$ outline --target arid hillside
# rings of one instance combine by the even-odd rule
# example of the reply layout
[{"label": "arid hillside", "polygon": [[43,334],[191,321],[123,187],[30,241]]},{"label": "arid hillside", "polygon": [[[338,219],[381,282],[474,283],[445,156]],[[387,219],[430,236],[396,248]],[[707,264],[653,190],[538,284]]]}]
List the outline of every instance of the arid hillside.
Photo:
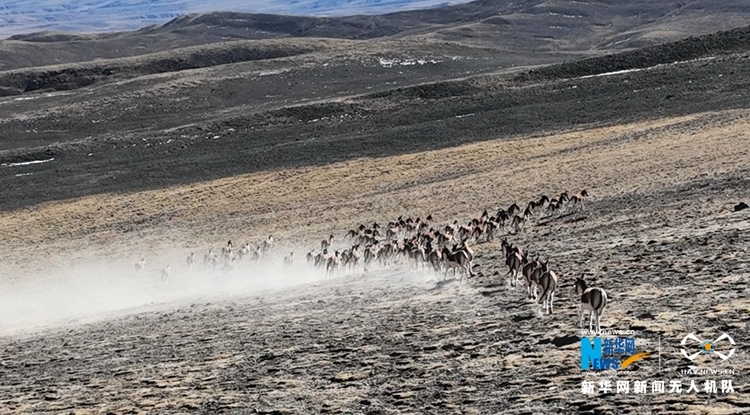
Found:
[{"label": "arid hillside", "polygon": [[[669,11],[663,2],[600,2],[595,14],[592,2],[485,2],[381,17],[289,20],[219,14],[191,16],[138,32],[65,39],[35,35],[0,43],[0,47],[36,44],[35,60],[0,73],[0,310],[0,414],[102,413],[287,414],[505,413],[512,414],[738,414],[750,407],[747,348],[750,204],[750,25],[684,39],[670,30],[693,12],[742,10],[740,2],[693,2]],[[637,350],[652,354],[617,373],[584,374],[582,369],[576,277],[606,290],[608,301],[601,318],[602,329],[634,332]],[[524,265],[538,257],[558,276],[553,313],[547,315],[523,286],[511,287],[502,240],[528,253]],[[607,26],[585,23],[571,38],[543,38],[535,48],[487,46],[503,34],[487,25],[539,27],[539,18],[617,22]],[[726,362],[706,353],[694,365],[735,372],[721,375],[685,374],[693,364],[682,355],[680,341],[692,332],[702,340],[731,335],[736,351]],[[582,393],[582,380],[681,381],[682,393]],[[411,235],[472,223],[469,235],[435,243],[448,251],[432,263],[424,240],[409,241]],[[370,229],[377,222],[382,233],[359,244],[386,254],[350,266],[332,253],[359,252],[349,230]],[[96,56],[116,42],[148,36],[158,46],[141,53],[125,42],[118,56]],[[214,40],[207,38],[256,28],[276,24],[272,37]],[[639,11],[640,28],[657,28],[673,42],[663,43],[616,16]],[[543,195],[560,200],[564,191],[573,199],[559,208],[533,208]],[[489,239],[486,231],[514,202],[521,206]],[[424,221],[422,232],[387,224],[397,218]],[[710,379],[733,382],[733,391],[705,392]],[[70,52],[59,62],[43,61],[54,48]],[[323,267],[311,265],[305,254],[315,257],[328,245]],[[506,23],[496,18],[498,4],[515,13]],[[86,56],[71,45],[95,45]],[[698,393],[686,391],[692,380],[701,385]],[[164,36],[175,38],[173,47],[164,47]],[[647,17],[659,8],[661,19]]]},{"label": "arid hillside", "polygon": [[[611,302],[601,322],[606,329],[636,330],[640,344],[650,348],[661,335],[662,373],[651,360],[617,379],[679,378],[675,371],[686,368],[679,355],[679,339],[690,330],[710,336],[713,330],[729,331],[736,340],[747,337],[747,283],[749,210],[733,212],[736,201],[750,199],[745,141],[750,112],[738,109],[480,143],[407,155],[358,159],[325,166],[278,170],[150,191],[88,197],[5,213],[0,224],[14,248],[14,269],[30,275],[44,264],[54,264],[56,278],[68,278],[55,291],[92,290],[101,298],[116,294],[79,278],[91,261],[106,259],[111,270],[130,283],[119,297],[158,291],[162,300],[182,294],[180,302],[133,309],[105,314],[70,314],[70,327],[61,331],[50,321],[48,330],[3,338],[1,406],[12,413],[88,412],[291,413],[502,412],[511,413],[606,413],[661,408],[671,414],[734,413],[747,405],[747,355],[739,353],[731,362],[736,393],[718,396],[708,404],[701,395],[582,396],[573,278],[582,275],[608,290]],[[582,188],[592,194],[584,210],[534,221],[526,231],[506,238],[548,259],[561,278],[555,312],[549,317],[500,275],[506,272],[497,242],[475,245],[479,277],[445,282],[428,270],[410,271],[406,264],[325,279],[301,260],[282,271],[279,256],[260,267],[248,262],[229,274],[215,274],[201,265],[191,272],[179,258],[221,244],[226,239],[260,241],[268,233],[275,235],[279,253],[294,249],[300,257],[330,231],[336,235],[334,246],[344,248],[343,232],[361,222],[382,221],[401,215],[432,215],[439,224],[468,220],[481,212],[556,191]],[[174,280],[167,287],[159,284],[158,269],[171,260]],[[128,266],[142,255],[149,259],[147,273],[136,277]],[[28,308],[24,317],[34,322],[39,309],[20,303],[4,315]],[[43,262],[26,261],[40,245],[48,254]],[[5,281],[4,291],[24,286],[23,281]],[[272,288],[287,281],[297,288]]]}]

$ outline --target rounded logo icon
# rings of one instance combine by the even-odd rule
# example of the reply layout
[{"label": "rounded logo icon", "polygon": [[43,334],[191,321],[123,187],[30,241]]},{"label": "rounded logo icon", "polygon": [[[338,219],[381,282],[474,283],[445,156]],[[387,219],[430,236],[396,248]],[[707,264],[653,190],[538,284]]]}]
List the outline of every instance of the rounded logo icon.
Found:
[{"label": "rounded logo icon", "polygon": [[[734,354],[736,348],[731,348],[728,352],[724,353],[716,350],[716,344],[724,340],[728,340],[733,347],[735,343],[732,337],[725,333],[724,333],[715,340],[700,340],[694,333],[690,333],[682,339],[681,344],[684,347],[681,349],[682,355],[693,362],[700,354],[714,354],[724,360],[726,360]],[[692,354],[689,354],[685,347],[689,340],[692,340],[700,344],[700,350]]]}]

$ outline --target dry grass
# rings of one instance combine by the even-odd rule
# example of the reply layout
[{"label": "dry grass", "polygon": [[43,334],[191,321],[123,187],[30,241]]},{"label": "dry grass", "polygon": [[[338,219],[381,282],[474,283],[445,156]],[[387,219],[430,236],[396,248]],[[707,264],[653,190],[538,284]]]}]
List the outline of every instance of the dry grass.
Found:
[{"label": "dry grass", "polygon": [[337,236],[359,223],[394,219],[397,215],[424,216],[431,213],[440,222],[477,215],[485,208],[493,209],[540,196],[540,192],[579,191],[586,188],[595,198],[650,190],[688,180],[706,172],[721,174],[745,165],[748,159],[746,131],[750,130],[750,110],[733,110],[634,124],[554,134],[539,137],[489,141],[448,149],[377,159],[359,159],[325,166],[272,171],[159,190],[127,194],[105,194],[86,198],[49,203],[0,215],[0,231],[4,236],[1,248],[12,262],[21,265],[32,251],[44,245],[50,251],[80,256],[134,254],[166,245],[179,249],[198,248],[230,239],[260,241],[269,233],[281,240],[301,239],[308,244],[332,232]]}]

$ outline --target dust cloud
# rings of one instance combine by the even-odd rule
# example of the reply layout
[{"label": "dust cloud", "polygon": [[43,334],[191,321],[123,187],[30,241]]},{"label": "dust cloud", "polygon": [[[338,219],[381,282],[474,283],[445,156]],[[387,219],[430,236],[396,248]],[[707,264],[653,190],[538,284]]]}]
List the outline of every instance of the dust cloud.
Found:
[{"label": "dust cloud", "polygon": [[[297,250],[293,265],[284,265],[283,254],[272,254],[256,263],[246,258],[230,270],[220,263],[216,270],[203,264],[203,254],[196,254],[193,269],[187,266],[186,255],[146,260],[145,269],[135,271],[135,262],[95,260],[65,268],[51,270],[40,275],[15,276],[3,271],[0,280],[0,335],[26,333],[73,324],[86,323],[113,317],[227,297],[258,294],[264,291],[309,283],[325,279],[324,271],[310,267],[305,261],[303,251]],[[167,283],[162,282],[161,270],[170,264],[170,275]]]}]

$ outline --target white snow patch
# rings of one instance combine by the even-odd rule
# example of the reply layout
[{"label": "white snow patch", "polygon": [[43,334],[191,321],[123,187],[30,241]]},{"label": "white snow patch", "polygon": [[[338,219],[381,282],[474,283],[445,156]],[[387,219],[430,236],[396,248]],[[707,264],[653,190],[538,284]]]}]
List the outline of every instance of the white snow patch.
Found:
[{"label": "white snow patch", "polygon": [[265,76],[279,74],[287,72],[291,70],[292,69],[286,68],[280,68],[282,69],[277,69],[260,71],[258,74],[260,76]]},{"label": "white snow patch", "polygon": [[440,61],[433,59],[398,59],[400,58],[389,59],[379,58],[379,64],[383,67],[390,68],[396,66],[403,66],[424,65],[428,63],[433,64],[439,63]]},{"label": "white snow patch", "polygon": [[623,74],[626,73],[643,71],[652,68],[637,68],[635,69],[631,69],[615,71],[610,72],[591,75],[582,76],[578,79],[585,79],[590,78],[607,76]]},{"label": "white snow patch", "polygon": [[668,64],[660,64],[649,67],[643,68],[638,68],[622,70],[610,72],[591,75],[582,76],[574,79],[584,79],[589,78],[606,76],[617,75],[625,73],[645,71],[667,66],[675,65],[694,62],[708,60],[712,60],[717,57],[706,57],[690,60],[680,61],[676,61],[672,63]]},{"label": "white snow patch", "polygon": [[43,96],[46,97],[64,96],[69,95],[76,95],[77,93],[78,92],[64,91],[58,91],[54,92],[44,93]]},{"label": "white snow patch", "polygon": [[554,16],[559,16],[565,18],[583,18],[583,16],[581,15],[571,15],[560,13],[552,12],[548,12],[549,15]]},{"label": "white snow patch", "polygon": [[25,162],[13,163],[4,163],[0,164],[0,166],[8,167],[23,166],[27,165],[44,163],[49,162],[55,160],[54,158],[49,158],[51,159],[41,160],[37,160]]}]

